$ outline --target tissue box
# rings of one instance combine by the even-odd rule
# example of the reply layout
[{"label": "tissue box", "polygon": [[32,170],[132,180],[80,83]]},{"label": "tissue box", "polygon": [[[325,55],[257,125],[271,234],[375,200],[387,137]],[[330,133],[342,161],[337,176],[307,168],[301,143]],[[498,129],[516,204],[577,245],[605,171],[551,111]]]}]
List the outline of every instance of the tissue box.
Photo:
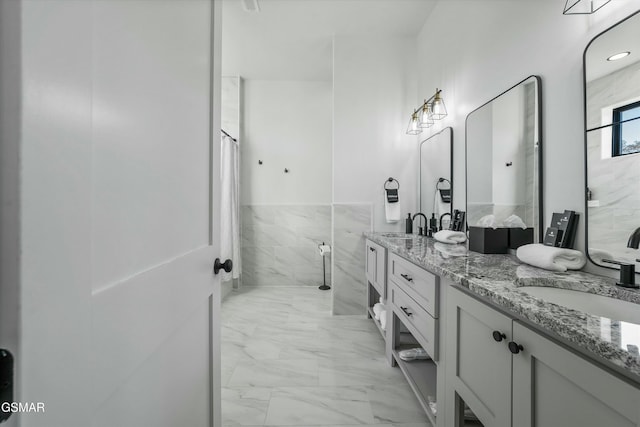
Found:
[{"label": "tissue box", "polygon": [[509,233],[508,242],[508,247],[511,249],[516,249],[524,245],[534,243],[534,229],[531,227],[525,229],[519,228],[509,228],[508,235]]},{"label": "tissue box", "polygon": [[505,228],[496,228],[498,229],[469,226],[469,250],[485,254],[504,254],[508,253],[509,235],[509,229]]}]

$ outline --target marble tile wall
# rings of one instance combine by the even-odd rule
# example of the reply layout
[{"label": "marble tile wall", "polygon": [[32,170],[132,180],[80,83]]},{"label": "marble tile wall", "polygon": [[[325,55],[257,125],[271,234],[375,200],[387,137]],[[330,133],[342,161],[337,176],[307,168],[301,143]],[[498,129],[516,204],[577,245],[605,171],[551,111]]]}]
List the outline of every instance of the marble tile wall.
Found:
[{"label": "marble tile wall", "polygon": [[[525,204],[521,218],[529,226],[537,226],[539,215],[539,190],[538,186],[539,176],[539,160],[536,155],[537,151],[536,124],[536,83],[528,83],[524,89],[524,128],[525,154],[525,166],[526,170],[525,175],[526,179],[525,186]],[[537,240],[537,233],[535,237]]]},{"label": "marble tile wall", "polygon": [[[331,245],[331,205],[246,205],[241,207],[242,227],[242,286],[319,286],[323,282],[322,269],[322,259],[319,255],[317,246],[323,242]],[[325,259],[327,284],[331,285],[331,256]]]},{"label": "marble tile wall", "polygon": [[[627,250],[626,243],[632,231],[640,226],[640,193],[637,188],[640,181],[640,154],[633,154],[611,158],[609,142],[611,138],[610,128],[587,132],[587,150],[588,186],[592,192],[592,197],[596,206],[588,207],[588,247],[608,252],[613,258],[634,262],[637,257],[635,252]],[[588,102],[588,128],[601,126],[603,108],[640,97],[640,60],[618,71],[589,82],[587,86]]]},{"label": "marble tile wall", "polygon": [[372,204],[333,204],[333,211],[334,226],[333,231],[333,288],[332,309],[333,315],[357,315],[364,314],[366,309],[366,285],[364,273],[365,269],[365,239],[361,233],[372,230]]}]

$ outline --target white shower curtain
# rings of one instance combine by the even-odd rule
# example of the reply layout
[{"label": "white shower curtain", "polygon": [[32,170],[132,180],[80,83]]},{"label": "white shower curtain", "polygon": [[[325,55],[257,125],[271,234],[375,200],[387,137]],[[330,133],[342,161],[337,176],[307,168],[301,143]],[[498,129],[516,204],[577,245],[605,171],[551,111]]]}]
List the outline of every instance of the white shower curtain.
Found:
[{"label": "white shower curtain", "polygon": [[231,259],[233,263],[233,269],[231,273],[227,273],[222,270],[222,281],[226,281],[239,278],[241,270],[240,247],[239,206],[239,150],[238,143],[228,136],[222,134],[221,150],[221,260]]}]

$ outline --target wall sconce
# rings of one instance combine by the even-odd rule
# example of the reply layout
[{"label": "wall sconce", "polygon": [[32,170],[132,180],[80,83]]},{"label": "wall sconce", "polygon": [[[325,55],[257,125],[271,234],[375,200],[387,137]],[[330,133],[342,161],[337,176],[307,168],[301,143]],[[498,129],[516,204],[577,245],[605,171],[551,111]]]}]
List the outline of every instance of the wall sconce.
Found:
[{"label": "wall sconce", "polygon": [[566,0],[565,6],[563,12],[564,15],[577,14],[590,14],[594,13],[612,0]]},{"label": "wall sconce", "polygon": [[441,95],[442,90],[436,89],[435,94],[427,100],[412,113],[407,131],[407,134],[415,135],[421,133],[422,129],[431,127],[435,122],[435,120],[440,120],[447,116],[447,110]]},{"label": "wall sconce", "polygon": [[422,129],[420,126],[420,122],[418,116],[418,110],[414,111],[410,119],[406,134],[415,135],[422,133]]}]

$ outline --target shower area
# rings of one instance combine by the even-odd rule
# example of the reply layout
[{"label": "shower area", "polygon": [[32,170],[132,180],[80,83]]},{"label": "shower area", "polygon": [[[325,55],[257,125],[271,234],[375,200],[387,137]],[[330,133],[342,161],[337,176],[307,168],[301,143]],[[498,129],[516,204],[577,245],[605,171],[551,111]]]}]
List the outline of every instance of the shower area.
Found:
[{"label": "shower area", "polygon": [[239,76],[222,77],[222,188],[222,247],[224,259],[231,258],[234,263],[234,270],[223,278],[223,301],[235,288],[249,291],[254,288],[315,287],[317,292],[329,292],[316,289],[326,281],[331,287],[331,253],[321,256],[319,246],[332,244],[331,176],[332,88],[329,81],[302,81],[245,79]]}]

